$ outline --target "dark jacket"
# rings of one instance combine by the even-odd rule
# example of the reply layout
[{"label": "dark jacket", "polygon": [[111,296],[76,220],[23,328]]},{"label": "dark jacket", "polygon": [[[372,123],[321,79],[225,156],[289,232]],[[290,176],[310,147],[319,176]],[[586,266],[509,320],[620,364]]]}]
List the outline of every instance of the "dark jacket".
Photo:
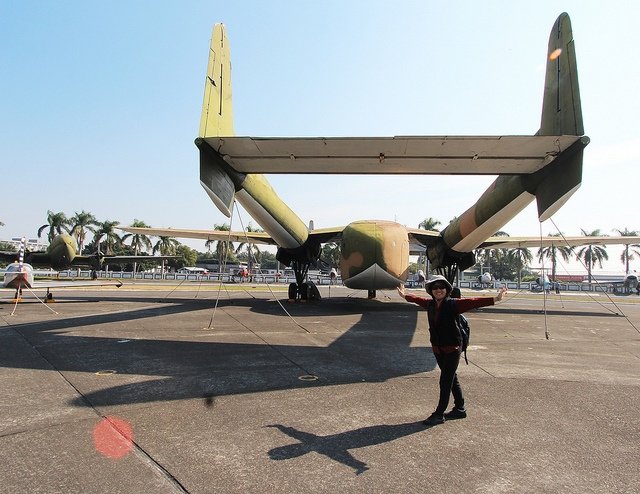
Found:
[{"label": "dark jacket", "polygon": [[443,301],[439,311],[436,310],[436,304],[434,299],[409,294],[404,297],[407,301],[415,303],[427,309],[431,345],[435,347],[460,347],[462,343],[460,331],[456,323],[456,319],[457,315],[472,309],[495,304],[493,297],[480,297],[453,299],[448,297]]}]

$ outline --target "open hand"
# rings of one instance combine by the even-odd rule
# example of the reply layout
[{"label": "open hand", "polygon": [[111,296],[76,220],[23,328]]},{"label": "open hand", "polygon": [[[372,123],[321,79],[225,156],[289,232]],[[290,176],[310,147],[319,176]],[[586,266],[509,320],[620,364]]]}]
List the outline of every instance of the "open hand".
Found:
[{"label": "open hand", "polygon": [[504,296],[507,292],[507,290],[506,286],[504,286],[499,289],[498,294],[496,297],[496,302],[501,302]]},{"label": "open hand", "polygon": [[403,284],[400,284],[397,288],[398,293],[399,293],[402,298],[405,298],[405,289]]}]

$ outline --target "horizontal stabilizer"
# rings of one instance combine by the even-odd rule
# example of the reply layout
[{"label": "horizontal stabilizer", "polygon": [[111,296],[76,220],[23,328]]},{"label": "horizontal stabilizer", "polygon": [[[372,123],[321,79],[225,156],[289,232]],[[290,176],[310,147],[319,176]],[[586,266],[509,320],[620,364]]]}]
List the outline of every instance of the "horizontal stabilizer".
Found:
[{"label": "horizontal stabilizer", "polygon": [[410,136],[406,137],[263,138],[242,137],[208,138],[202,139],[213,149],[236,171],[242,173],[359,174],[531,174],[545,167],[558,155],[570,147],[579,137],[573,136]]}]

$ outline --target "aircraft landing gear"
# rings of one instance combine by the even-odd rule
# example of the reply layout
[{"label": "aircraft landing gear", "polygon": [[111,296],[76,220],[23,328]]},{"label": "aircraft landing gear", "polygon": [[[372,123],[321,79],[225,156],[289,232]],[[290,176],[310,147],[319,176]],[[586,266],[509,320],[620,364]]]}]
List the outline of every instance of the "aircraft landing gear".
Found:
[{"label": "aircraft landing gear", "polygon": [[370,299],[375,299],[376,297],[376,290],[368,290],[368,294],[367,298]]},{"label": "aircraft landing gear", "polygon": [[293,261],[291,264],[296,278],[296,282],[289,285],[288,290],[288,295],[289,301],[297,301],[318,300],[322,298],[316,285],[310,281],[303,281],[306,277],[308,271],[309,265],[308,263],[300,263]]}]

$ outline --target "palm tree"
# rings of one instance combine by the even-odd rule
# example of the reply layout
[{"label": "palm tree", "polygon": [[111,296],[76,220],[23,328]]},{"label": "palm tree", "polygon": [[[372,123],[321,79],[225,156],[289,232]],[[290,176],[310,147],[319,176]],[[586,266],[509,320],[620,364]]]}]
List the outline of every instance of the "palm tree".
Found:
[{"label": "palm tree", "polygon": [[176,248],[180,245],[179,241],[174,238],[165,236],[160,236],[157,242],[152,248],[152,252],[154,255],[158,253],[163,256],[172,255],[176,255]]},{"label": "palm tree", "polygon": [[[608,255],[605,247],[587,244],[578,251],[575,259],[583,261],[587,268],[588,272],[588,283],[591,284],[592,280],[592,268],[597,262],[600,268],[602,268],[602,260],[608,260]],[[601,236],[600,230],[598,229],[588,233],[584,229],[580,229],[584,235],[588,237]]]},{"label": "palm tree", "polygon": [[[639,255],[640,257],[640,251],[636,248],[640,247],[640,244],[626,244],[624,249],[620,257],[621,262],[625,265],[625,273],[629,275],[629,262],[634,259],[634,254]],[[625,226],[625,230],[615,229],[613,231],[617,231],[620,236],[637,236],[639,232],[635,231],[629,231]]]},{"label": "palm tree", "polygon": [[518,247],[519,248],[510,249],[508,255],[515,265],[517,269],[517,277],[518,289],[520,289],[521,277],[522,270],[533,261],[533,256],[531,252],[528,248]]},{"label": "palm tree", "polygon": [[70,226],[72,225],[70,233],[75,236],[79,247],[79,254],[82,255],[86,239],[87,231],[91,232],[95,234],[96,228],[99,224],[93,214],[92,214],[83,210],[80,213],[76,212],[73,217],[69,219]]},{"label": "palm tree", "polygon": [[[487,271],[491,274],[491,262],[492,258],[497,263],[502,256],[502,254],[506,254],[507,250],[505,249],[500,249],[486,248],[484,249],[478,249],[475,251],[475,255],[478,260],[480,264],[480,268],[481,272],[485,261],[487,266]],[[492,236],[503,236],[507,237],[510,235],[506,232],[502,231],[498,231]]]},{"label": "palm tree", "polygon": [[44,230],[49,229],[47,236],[50,243],[55,236],[63,233],[63,231],[69,232],[68,231],[69,220],[63,212],[55,213],[48,209],[47,214],[47,223],[43,225],[38,229],[37,234],[39,238],[40,238]]},{"label": "palm tree", "polygon": [[[115,249],[122,245],[122,240],[119,235],[115,231],[115,227],[120,223],[117,221],[111,221],[107,220],[99,224],[94,236],[94,242],[99,252],[101,251],[101,243],[104,237],[104,242],[103,244],[106,248],[106,255],[112,255]],[[109,271],[108,263],[105,267],[105,271]]]},{"label": "palm tree", "polygon": [[[438,231],[437,226],[441,224],[441,222],[429,216],[419,223],[418,228],[434,231]],[[427,278],[429,275],[430,268],[429,264],[429,260],[425,253],[425,254],[419,256],[418,261],[419,266],[425,265],[425,271]]]},{"label": "palm tree", "polygon": [[113,254],[114,250],[122,244],[122,238],[116,233],[115,228],[120,223],[117,221],[110,221],[108,220],[98,224],[98,228],[95,234],[94,241],[98,246],[102,243],[106,249],[106,254],[111,255]]},{"label": "palm tree", "polygon": [[[229,252],[234,248],[233,243],[225,240],[218,240],[215,244],[215,256],[217,259],[219,268],[219,272],[222,273],[222,269],[223,264],[227,259]],[[214,225],[214,229],[224,231],[230,231],[230,225],[225,223],[221,225],[217,224]],[[207,241],[207,245],[210,242],[215,242],[213,241]]]},{"label": "palm tree", "polygon": [[[123,242],[128,239],[131,239],[130,244],[134,251],[134,255],[136,256],[143,251],[147,251],[152,249],[152,244],[149,236],[141,234],[133,234],[129,233],[122,236],[122,240]],[[133,223],[129,226],[140,228],[151,228],[145,222],[137,219],[134,219]],[[137,262],[134,262],[134,267],[133,272],[136,273],[137,271]]]},{"label": "palm tree", "polygon": [[432,218],[433,217],[428,217],[423,220],[423,221],[419,223],[418,228],[422,228],[422,229],[434,231],[439,231],[436,227],[441,224],[441,222]]},{"label": "palm tree", "polygon": [[[558,254],[566,262],[568,262],[570,257],[573,253],[573,248],[571,247],[560,245],[552,245],[538,249],[538,260],[542,263],[545,258],[550,259],[552,266],[552,274],[551,279],[554,283],[556,280]],[[552,237],[562,237],[562,232],[548,235]],[[560,238],[558,242],[562,242]]]},{"label": "palm tree", "polygon": [[[246,249],[248,261],[250,271],[254,262],[254,261],[259,263],[260,253],[258,247],[254,244],[247,242],[241,242],[235,251],[236,255],[242,251],[243,247]],[[248,224],[246,230],[248,232],[263,232],[263,230],[259,228],[255,228]]]}]

